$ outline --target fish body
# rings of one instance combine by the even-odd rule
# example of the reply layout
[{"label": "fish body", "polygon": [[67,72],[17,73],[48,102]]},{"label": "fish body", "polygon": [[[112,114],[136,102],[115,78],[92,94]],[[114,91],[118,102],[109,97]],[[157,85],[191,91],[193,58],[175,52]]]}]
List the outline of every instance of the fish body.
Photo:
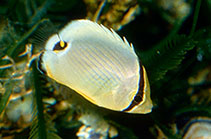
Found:
[{"label": "fish body", "polygon": [[147,113],[151,112],[152,106],[152,102],[150,98],[150,89],[149,84],[144,66],[140,64],[138,57],[135,52],[132,44],[129,44],[125,38],[122,39],[116,32],[94,22],[87,20],[76,20],[71,22],[67,25],[57,34],[52,35],[48,40],[45,46],[45,51],[40,56],[38,66],[41,71],[54,80],[74,90],[86,99],[95,104],[101,107],[117,111],[122,111],[132,113]]}]

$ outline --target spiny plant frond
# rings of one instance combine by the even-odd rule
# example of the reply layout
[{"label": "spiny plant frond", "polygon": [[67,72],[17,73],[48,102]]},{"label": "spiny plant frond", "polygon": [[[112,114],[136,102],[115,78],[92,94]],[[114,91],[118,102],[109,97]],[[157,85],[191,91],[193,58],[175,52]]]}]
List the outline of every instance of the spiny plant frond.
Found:
[{"label": "spiny plant frond", "polygon": [[140,55],[141,58],[148,71],[149,80],[150,80],[152,84],[154,82],[160,80],[164,76],[166,72],[176,67],[181,63],[184,58],[185,54],[190,50],[199,45],[203,43],[199,40],[205,39],[201,37],[203,36],[207,39],[209,39],[210,34],[201,30],[197,32],[195,32],[195,30],[199,13],[201,2],[201,0],[198,0],[195,9],[194,18],[193,22],[189,36],[184,35],[179,35],[178,32],[184,20],[178,20],[175,24],[175,26],[168,36],[162,41],[157,45],[153,47],[153,49],[147,51]]},{"label": "spiny plant frond", "polygon": [[5,109],[8,103],[9,98],[11,93],[12,93],[13,85],[14,84],[12,80],[9,79],[5,84],[3,87],[5,90],[5,92],[3,92],[3,96],[0,97],[0,116],[1,114]]},{"label": "spiny plant frond", "polygon": [[[24,45],[22,45],[31,35],[34,32],[43,24],[47,23],[50,21],[47,19],[43,19],[41,20],[28,31],[19,38],[18,41],[14,41],[12,45],[7,48],[8,49],[4,51],[7,51],[5,52],[0,51],[3,53],[6,53],[9,57],[14,58],[14,59],[18,57],[16,56],[21,53],[21,51],[25,50],[24,49]],[[0,75],[4,75],[6,70],[0,70]],[[2,65],[6,64],[6,62],[2,60],[0,62],[1,66]],[[0,41],[1,43],[1,39]]]},{"label": "spiny plant frond", "polygon": [[143,54],[139,57],[142,57],[144,65],[146,66],[149,75],[149,80],[152,82],[158,81],[160,79],[164,76],[166,72],[175,68],[180,64],[184,58],[185,54],[190,50],[197,46],[197,48],[202,48],[207,46],[211,44],[205,42],[209,42],[211,35],[210,31],[211,31],[210,27],[205,28],[207,29],[203,29],[199,30],[192,35],[191,36],[181,35],[176,35],[170,39],[167,40],[162,42],[156,46],[151,50],[141,53]]},{"label": "spiny plant frond", "polygon": [[35,63],[33,65],[33,71],[32,69],[33,74],[34,86],[34,92],[35,100],[32,102],[34,102],[33,111],[33,120],[31,128],[30,137],[28,138],[33,139],[38,139],[36,138],[43,139],[49,139],[53,138],[56,139],[60,139],[60,137],[55,133],[57,132],[55,128],[52,125],[52,121],[51,123],[50,118],[46,118],[46,115],[42,112],[44,111],[43,107],[42,96],[43,89],[42,91],[42,84],[40,83],[40,79],[39,74],[36,68]]},{"label": "spiny plant frond", "polygon": [[167,71],[172,69],[179,65],[183,59],[187,51],[192,49],[195,47],[196,43],[193,39],[188,37],[184,35],[175,35],[174,37],[163,42],[154,47],[152,50],[141,53],[143,54],[139,57],[142,57],[144,65],[145,65],[148,72],[149,80],[152,82],[154,82],[160,79],[164,76]]}]

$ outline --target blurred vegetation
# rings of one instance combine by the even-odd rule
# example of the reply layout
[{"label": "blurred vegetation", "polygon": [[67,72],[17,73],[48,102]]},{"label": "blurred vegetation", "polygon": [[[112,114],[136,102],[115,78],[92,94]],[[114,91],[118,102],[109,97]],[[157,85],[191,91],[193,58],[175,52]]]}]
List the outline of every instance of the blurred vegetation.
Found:
[{"label": "blurred vegetation", "polygon": [[[25,50],[26,44],[35,42],[37,36],[46,39],[51,31],[48,27],[53,24],[56,29],[60,29],[71,20],[85,18],[92,19],[99,19],[96,21],[116,30],[121,36],[125,36],[129,42],[132,42],[136,51],[147,71],[151,87],[151,95],[154,106],[152,113],[144,115],[137,115],[111,111],[100,108],[96,108],[87,102],[81,105],[88,105],[93,112],[101,113],[100,117],[118,130],[118,136],[113,138],[182,138],[187,130],[185,125],[194,117],[205,117],[210,119],[211,115],[211,41],[211,2],[208,0],[153,0],[107,0],[102,7],[102,10],[98,16],[96,13],[102,3],[102,0],[2,0],[0,3],[0,59],[0,97],[0,138],[76,138],[76,134],[84,122],[78,118],[83,116],[85,110],[77,105],[67,103],[62,87],[39,73],[36,68],[36,61],[33,62],[31,68],[26,69],[27,58],[18,56]],[[19,100],[27,106],[31,100],[33,103],[32,108],[32,112],[26,112],[20,108],[13,107],[12,102]],[[43,50],[43,44],[36,42],[32,51],[35,54]],[[8,112],[14,110],[15,114],[19,113],[23,114],[16,120],[11,120]],[[31,119],[28,123],[23,117],[30,113]],[[32,96],[28,101],[28,96],[31,92]],[[10,58],[4,58],[5,54]],[[7,69],[3,65],[8,65]],[[107,135],[107,138],[112,137]]]}]

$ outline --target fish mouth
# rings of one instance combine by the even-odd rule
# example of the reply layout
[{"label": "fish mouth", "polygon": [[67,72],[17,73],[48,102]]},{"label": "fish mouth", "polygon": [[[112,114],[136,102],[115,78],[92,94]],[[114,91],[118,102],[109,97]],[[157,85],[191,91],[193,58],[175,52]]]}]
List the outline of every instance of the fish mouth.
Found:
[{"label": "fish mouth", "polygon": [[43,63],[43,60],[44,52],[41,52],[41,54],[39,56],[37,64],[37,69],[43,74],[47,75],[47,71]]}]

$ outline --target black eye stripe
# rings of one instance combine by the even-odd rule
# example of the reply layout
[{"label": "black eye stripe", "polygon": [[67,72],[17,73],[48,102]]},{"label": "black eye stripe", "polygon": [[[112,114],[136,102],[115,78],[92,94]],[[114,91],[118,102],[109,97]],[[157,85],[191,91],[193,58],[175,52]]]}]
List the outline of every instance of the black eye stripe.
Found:
[{"label": "black eye stripe", "polygon": [[[56,43],[53,49],[53,51],[58,50],[64,50],[67,46],[67,42],[62,41],[64,42],[60,41]],[[65,45],[61,46],[62,42],[64,44]]]}]

